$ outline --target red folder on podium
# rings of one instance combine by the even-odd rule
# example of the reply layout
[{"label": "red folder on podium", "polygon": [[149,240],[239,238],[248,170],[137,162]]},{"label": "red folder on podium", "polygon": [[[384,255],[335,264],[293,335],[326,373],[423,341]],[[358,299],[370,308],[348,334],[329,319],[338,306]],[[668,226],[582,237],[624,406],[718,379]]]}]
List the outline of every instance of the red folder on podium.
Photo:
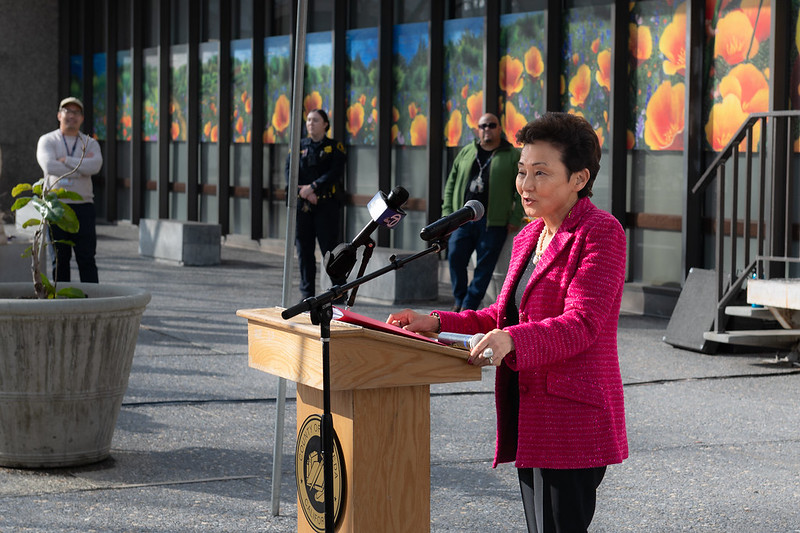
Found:
[{"label": "red folder on podium", "polygon": [[348,310],[333,306],[333,319],[339,321],[356,325],[370,329],[394,334],[416,339],[427,341],[442,345],[437,339],[424,336],[418,333],[409,331],[394,325],[361,315]]}]

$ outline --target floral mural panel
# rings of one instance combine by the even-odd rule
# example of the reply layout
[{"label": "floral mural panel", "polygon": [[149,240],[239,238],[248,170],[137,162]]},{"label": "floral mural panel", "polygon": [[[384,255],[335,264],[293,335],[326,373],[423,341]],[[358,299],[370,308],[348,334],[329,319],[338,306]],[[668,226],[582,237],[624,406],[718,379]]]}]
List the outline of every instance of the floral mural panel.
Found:
[{"label": "floral mural panel", "polygon": [[264,41],[264,56],[266,76],[266,82],[264,98],[265,104],[265,129],[262,135],[264,144],[284,144],[289,143],[291,102],[291,35],[267,37]]},{"label": "floral mural panel", "polygon": [[106,93],[107,80],[106,53],[102,52],[93,55],[93,76],[92,80],[93,90],[93,134],[96,140],[106,141],[107,132]]},{"label": "floral mural panel", "polygon": [[684,3],[672,5],[661,1],[643,1],[634,3],[630,14],[628,46],[631,112],[626,136],[628,149],[662,151],[682,151],[684,139],[685,95],[685,49],[687,22]]},{"label": "floral mural panel", "polygon": [[483,45],[485,37],[483,17],[446,20],[444,24],[444,85],[443,89],[444,107],[444,135],[445,145],[449,147],[465,146],[477,137],[477,124],[480,117],[484,112],[483,95],[483,74],[484,70]]},{"label": "floral mural panel", "polygon": [[188,114],[188,97],[187,93],[188,85],[188,45],[176,45],[171,48],[170,59],[170,102],[169,106],[170,114],[170,139],[175,142],[184,142],[188,140],[187,118]]},{"label": "floral mural panel", "polygon": [[[800,0],[792,0],[791,16],[794,41],[791,46],[789,55],[790,65],[790,90],[791,108],[794,110],[800,110]],[[800,153],[800,121],[795,121],[792,121],[792,135],[794,151]]]},{"label": "floral mural panel", "polygon": [[516,134],[526,123],[542,115],[546,108],[545,95],[545,61],[547,50],[547,33],[545,11],[505,15],[501,17],[499,81],[500,92],[501,122],[505,136],[512,144],[516,144]]},{"label": "floral mural panel", "polygon": [[[771,49],[770,29],[771,19],[771,0],[744,0],[716,1],[708,0],[706,14],[708,31],[705,51],[704,66],[707,70],[707,78],[710,89],[706,95],[704,109],[705,148],[718,152],[724,149],[738,129],[750,114],[769,111],[769,68]],[[753,132],[753,149],[757,149],[760,138],[760,129],[757,125]],[[740,149],[747,148],[744,140]]]},{"label": "floral mural panel", "polygon": [[201,126],[200,137],[200,142],[206,142],[217,143],[219,136],[219,123],[218,100],[219,96],[218,83],[219,45],[215,42],[205,42],[200,44],[199,50],[200,62],[200,122]]},{"label": "floral mural panel", "polygon": [[591,124],[598,136],[602,148],[606,146],[605,141],[608,135],[608,114],[610,99],[610,91],[611,15],[610,6],[591,6],[569,9],[565,17],[565,37],[562,49],[564,66],[561,75],[561,108],[568,112],[582,116]]},{"label": "floral mural panel", "polygon": [[349,30],[346,37],[347,70],[348,76],[346,92],[347,97],[346,106],[346,132],[345,143],[352,145],[375,146],[377,138],[378,110],[379,63],[378,56],[378,28],[364,28]]},{"label": "floral mural panel", "polygon": [[143,140],[153,142],[158,140],[159,114],[159,89],[158,77],[159,59],[158,48],[150,48],[144,50],[143,59],[143,107],[142,124]]},{"label": "floral mural panel", "polygon": [[233,143],[247,143],[251,142],[252,126],[252,97],[253,91],[252,62],[252,50],[249,39],[231,41],[231,63],[232,67],[231,86],[232,103],[231,108],[231,130]]},{"label": "floral mural panel", "polygon": [[[328,115],[332,126],[335,119],[332,110],[332,75],[333,53],[332,32],[315,32],[307,35],[303,108],[303,129],[307,113],[314,109],[324,109]],[[331,129],[327,135],[331,135]]]},{"label": "floral mural panel", "polygon": [[429,74],[428,73],[429,35],[427,22],[394,25],[393,40],[394,87],[392,118],[392,142],[398,145],[427,146],[429,105],[428,98]]},{"label": "floral mural panel", "polygon": [[128,141],[132,140],[132,73],[131,50],[117,51],[117,107],[116,111],[117,129],[116,136],[117,140]]}]

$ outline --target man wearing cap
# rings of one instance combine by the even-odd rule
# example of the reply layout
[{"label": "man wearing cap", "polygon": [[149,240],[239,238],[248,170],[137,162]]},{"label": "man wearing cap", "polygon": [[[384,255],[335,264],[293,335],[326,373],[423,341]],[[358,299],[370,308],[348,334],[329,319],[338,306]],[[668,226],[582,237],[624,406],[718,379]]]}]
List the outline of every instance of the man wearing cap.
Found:
[{"label": "man wearing cap", "polygon": [[70,281],[70,265],[72,246],[58,241],[71,241],[74,245],[75,256],[82,282],[98,283],[98,274],[95,259],[96,244],[95,211],[93,200],[93,188],[91,176],[99,172],[103,162],[99,145],[94,139],[80,132],[84,117],[84,106],[78,98],[71,97],[61,100],[57,117],[61,127],[40,137],[37,147],[37,160],[43,170],[46,188],[63,188],[81,195],[81,200],[62,200],[73,208],[79,221],[78,233],[68,233],[55,226],[51,227],[51,239],[54,243],[55,251],[53,255],[53,278],[57,281]]},{"label": "man wearing cap", "polygon": [[[521,223],[523,212],[521,202],[516,190],[517,166],[521,153],[504,138],[497,115],[486,113],[478,121],[478,139],[464,147],[456,157],[446,183],[443,199],[442,216],[447,216],[458,210],[469,200],[479,200],[486,208],[486,216],[480,220],[466,223],[450,235],[448,256],[454,300],[453,310],[478,309],[485,294],[508,234],[517,230]],[[472,253],[476,252],[477,260],[472,281],[468,284],[467,269]]]}]

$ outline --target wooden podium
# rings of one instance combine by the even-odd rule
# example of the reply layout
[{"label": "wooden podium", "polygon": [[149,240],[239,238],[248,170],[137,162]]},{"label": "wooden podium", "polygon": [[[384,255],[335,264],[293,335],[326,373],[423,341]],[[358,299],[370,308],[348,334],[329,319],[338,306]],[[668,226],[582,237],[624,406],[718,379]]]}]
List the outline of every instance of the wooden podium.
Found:
[{"label": "wooden podium", "polygon": [[[336,532],[417,532],[430,531],[430,384],[481,380],[481,368],[465,363],[469,352],[435,343],[334,321],[331,325],[330,355],[331,411],[342,463],[338,468],[334,459],[335,490],[334,503],[341,497]],[[302,453],[315,426],[313,417],[323,412],[322,350],[319,326],[311,324],[308,314],[300,315],[288,321],[281,318],[282,308],[239,310],[237,315],[248,318],[249,366],[297,382],[298,472],[298,532],[324,532],[324,496],[320,491],[307,493],[319,471],[317,465],[307,458],[317,456]],[[314,500],[315,493],[323,503]]]}]

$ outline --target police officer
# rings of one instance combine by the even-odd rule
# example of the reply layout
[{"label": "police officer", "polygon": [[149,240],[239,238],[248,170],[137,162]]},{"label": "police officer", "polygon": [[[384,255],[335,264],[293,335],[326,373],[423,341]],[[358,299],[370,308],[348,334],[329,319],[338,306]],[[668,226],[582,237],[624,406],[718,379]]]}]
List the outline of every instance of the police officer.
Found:
[{"label": "police officer", "polygon": [[[316,264],[315,253],[316,242],[318,242],[323,256],[341,242],[340,231],[340,215],[344,196],[343,183],[345,159],[345,152],[343,144],[328,138],[326,133],[330,127],[329,117],[323,109],[314,109],[307,114],[306,127],[308,136],[300,141],[296,243],[301,280],[300,289],[303,299],[315,295]],[[334,286],[345,283],[347,279],[333,279]],[[287,157],[286,168],[287,182],[289,179],[289,160]]]}]

